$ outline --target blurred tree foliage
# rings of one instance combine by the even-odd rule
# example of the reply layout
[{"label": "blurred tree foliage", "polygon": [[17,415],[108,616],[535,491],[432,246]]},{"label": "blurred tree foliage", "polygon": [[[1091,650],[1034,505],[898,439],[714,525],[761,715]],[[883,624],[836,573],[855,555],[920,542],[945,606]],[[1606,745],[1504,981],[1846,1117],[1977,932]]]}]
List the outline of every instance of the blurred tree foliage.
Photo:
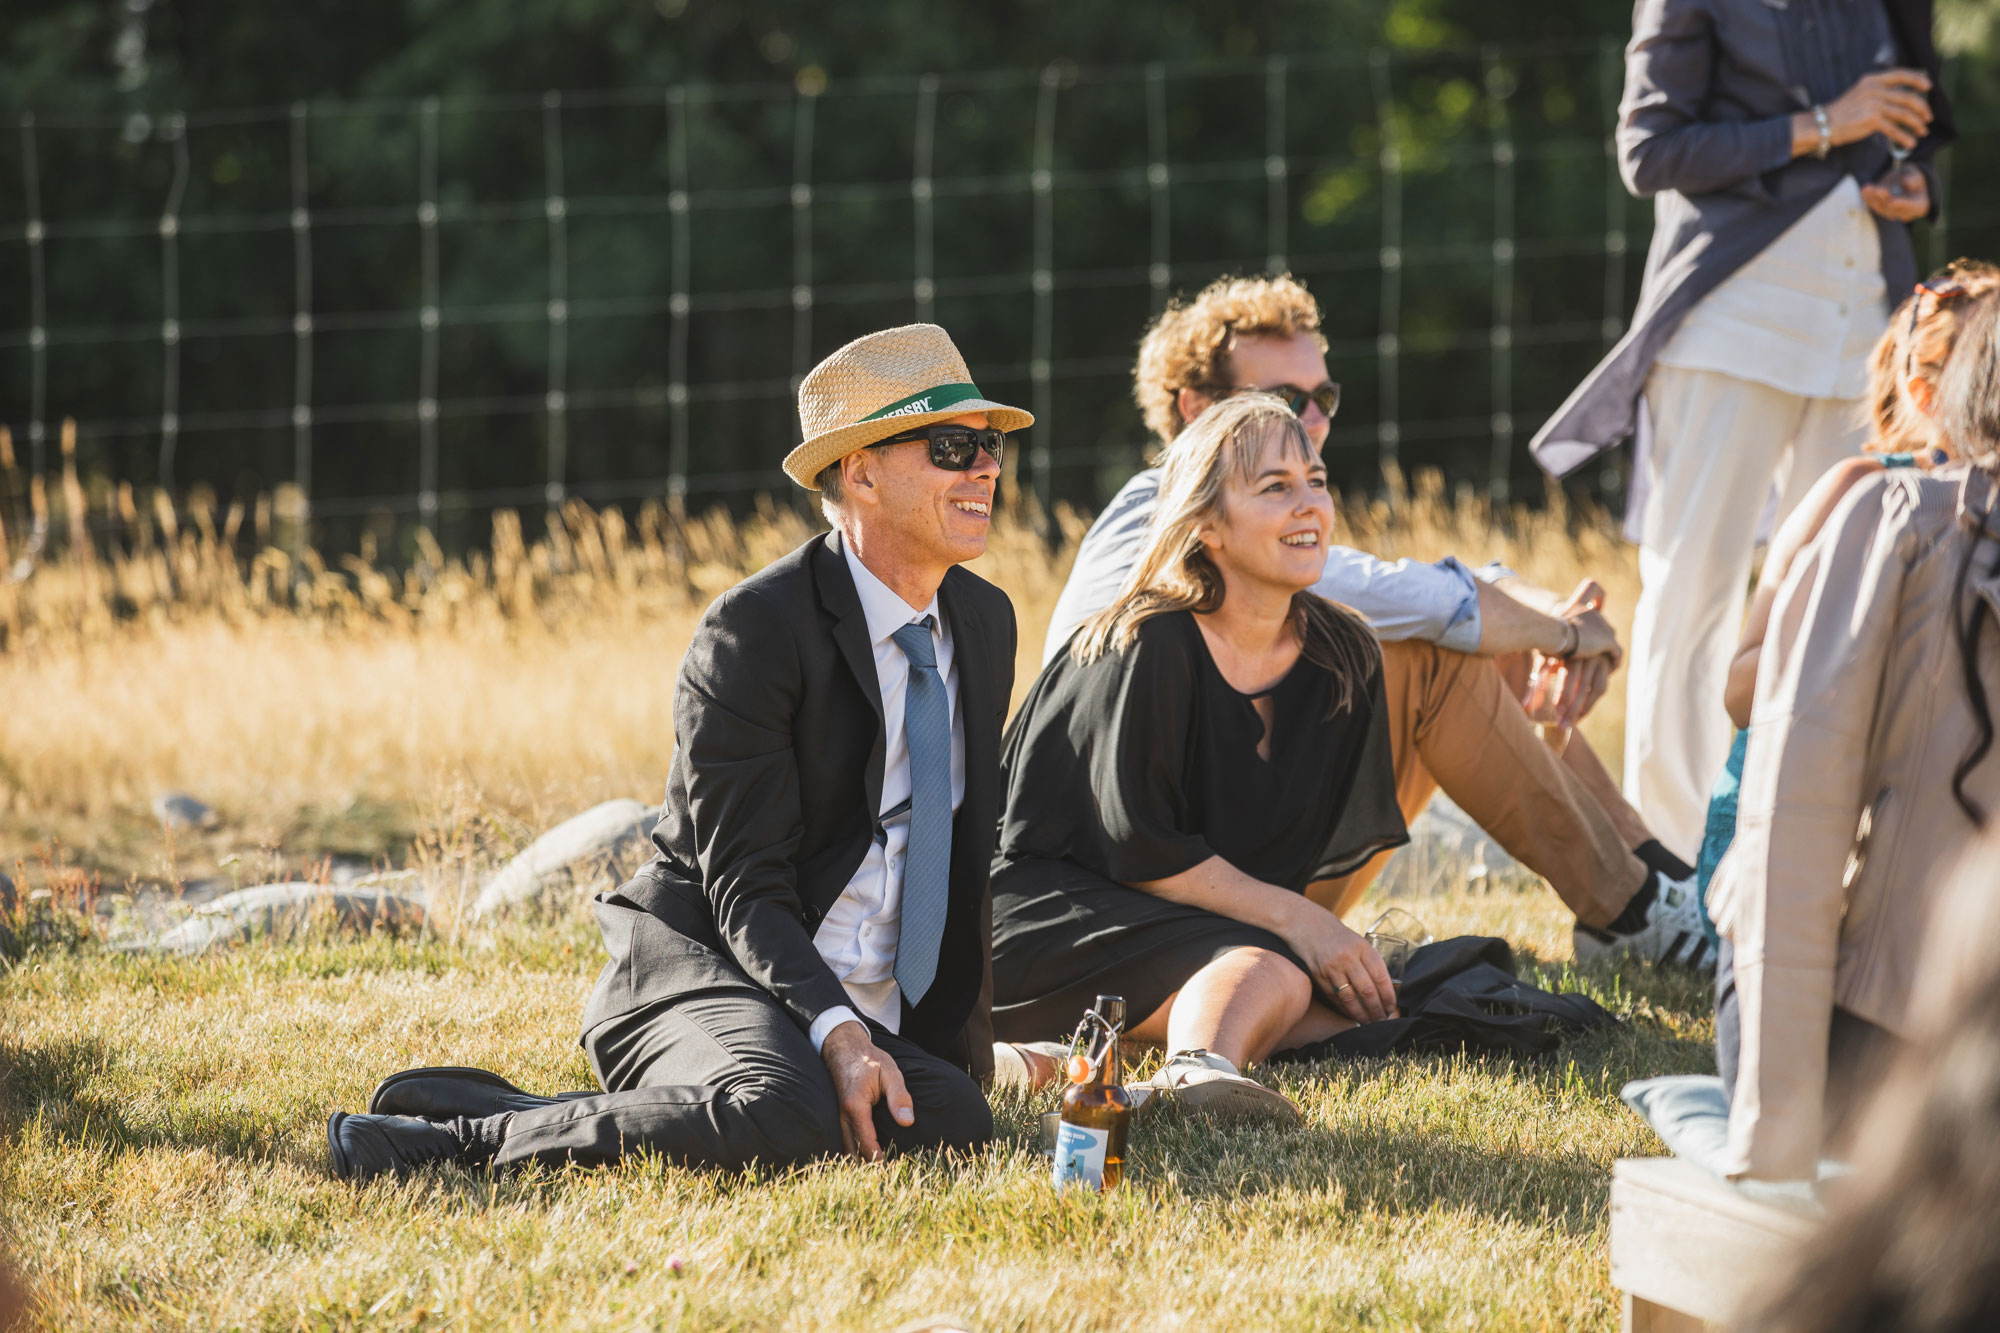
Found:
[{"label": "blurred tree foliage", "polygon": [[[174,160],[159,118],[174,110],[346,103],[343,114],[311,117],[312,210],[413,207],[419,162],[415,99],[438,96],[439,286],[446,311],[502,311],[490,319],[447,319],[438,339],[441,395],[503,399],[539,395],[548,375],[549,238],[538,213],[546,179],[540,91],[781,82],[817,93],[810,170],[815,183],[907,181],[913,148],[911,94],[871,92],[870,76],[997,69],[1023,76],[939,98],[936,175],[1001,175],[1030,169],[1037,71],[1213,60],[1217,72],[1173,79],[1166,149],[1175,167],[1260,159],[1267,134],[1266,57],[1384,48],[1399,54],[1384,90],[1361,63],[1329,73],[1303,60],[1286,84],[1287,260],[1322,300],[1347,394],[1335,470],[1353,485],[1373,475],[1377,419],[1404,422],[1403,461],[1484,483],[1494,468],[1490,417],[1503,403],[1519,421],[1501,471],[1533,485],[1525,439],[1603,351],[1606,308],[1630,308],[1651,209],[1621,194],[1602,149],[1618,97],[1615,53],[1630,11],[1598,0],[1244,0],[1231,4],[1002,0],[946,7],[903,0],[347,0],[252,6],[215,0],[12,0],[0,40],[0,105],[46,113],[35,137],[46,221],[149,218],[169,192]],[[315,403],[410,403],[416,395],[417,321],[343,335],[340,312],[415,311],[422,278],[417,227],[397,221],[314,232]],[[1028,402],[1033,209],[1025,193],[937,199],[938,306],[988,392]],[[1101,271],[1148,261],[1149,204],[1144,182],[1111,178],[1149,158],[1144,81],[1081,79],[1061,85],[1056,169],[1100,172],[1108,184],[1056,191],[1054,269]],[[1130,466],[1080,451],[1144,443],[1124,368],[1156,296],[1144,282],[1056,293],[1053,356],[1095,368],[1055,383],[1056,494],[1092,505]],[[160,242],[145,234],[46,245],[52,326],[137,326],[160,317]],[[180,238],[182,317],[190,322],[291,316],[293,237],[273,229]],[[668,187],[669,144],[659,106],[564,107],[562,188],[573,197],[662,196]],[[695,189],[788,185],[795,169],[795,99],[783,96],[700,103],[689,118],[689,179]],[[289,127],[282,118],[192,133],[185,214],[277,215],[290,209]],[[1268,231],[1263,177],[1174,191],[1172,287],[1186,291],[1220,272],[1262,270]],[[672,284],[664,213],[577,215],[567,225],[570,300],[665,294]],[[694,214],[692,294],[788,288],[794,245],[792,210],[783,202]],[[836,286],[908,279],[913,235],[908,197],[815,204],[812,281]],[[132,420],[159,411],[159,340],[109,345],[49,348],[49,415]],[[181,414],[289,406],[294,346],[283,336],[184,339]],[[687,378],[695,384],[784,377],[795,369],[790,303],[694,316]],[[415,420],[316,425],[314,492],[324,498],[415,490]],[[440,421],[445,491],[540,484],[545,421],[527,414]],[[666,406],[655,399],[571,419],[568,474],[577,481],[654,477],[666,471]],[[666,315],[575,321],[567,349],[572,391],[665,385]],[[785,402],[697,401],[690,438],[695,473],[767,468],[796,429]],[[176,477],[230,494],[263,489],[291,475],[291,431],[250,428],[186,436]],[[1432,259],[1401,274],[1398,383],[1386,385],[1380,367],[1383,102],[1401,158],[1402,245]],[[0,243],[0,418],[20,430],[28,399],[22,242]],[[808,360],[869,329],[913,318],[912,299],[816,305]],[[158,440],[137,432],[85,441],[87,462],[123,480],[151,481]],[[1946,0],[1942,25],[1959,48],[1992,49],[1987,0]],[[20,136],[0,137],[0,229],[22,222]],[[1499,386],[1485,331],[1502,324],[1581,331],[1512,350]],[[1997,103],[1991,60],[1961,60],[1968,120]],[[1487,155],[1500,116],[1518,149],[1506,198]],[[949,296],[951,278],[1020,273],[1014,288]],[[58,112],[124,116],[127,131],[63,130]],[[517,94],[521,108],[456,114],[453,99]],[[1492,246],[1504,210],[1518,242],[1498,283]],[[1606,263],[1605,233],[1623,233],[1630,262]],[[482,515],[462,513],[459,536],[483,532]],[[1996,212],[1990,169],[1979,208]],[[1975,235],[2000,252],[1991,220]]]}]

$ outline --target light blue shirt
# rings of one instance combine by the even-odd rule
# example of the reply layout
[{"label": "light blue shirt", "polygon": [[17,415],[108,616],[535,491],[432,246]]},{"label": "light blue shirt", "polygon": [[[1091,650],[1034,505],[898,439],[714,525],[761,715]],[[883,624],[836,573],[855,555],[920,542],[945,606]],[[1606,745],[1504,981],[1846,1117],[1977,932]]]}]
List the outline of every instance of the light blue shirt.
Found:
[{"label": "light blue shirt", "polygon": [[[1350,547],[1332,546],[1315,592],[1362,615],[1384,642],[1419,638],[1457,652],[1475,653],[1482,637],[1477,584],[1508,576],[1513,572],[1495,564],[1475,572],[1453,556],[1432,564],[1405,559],[1390,563]],[[1044,647],[1043,664],[1055,656],[1082,622],[1111,604],[1144,547],[1156,503],[1161,475],[1156,467],[1138,473],[1113,498],[1087,532],[1053,614]]]}]

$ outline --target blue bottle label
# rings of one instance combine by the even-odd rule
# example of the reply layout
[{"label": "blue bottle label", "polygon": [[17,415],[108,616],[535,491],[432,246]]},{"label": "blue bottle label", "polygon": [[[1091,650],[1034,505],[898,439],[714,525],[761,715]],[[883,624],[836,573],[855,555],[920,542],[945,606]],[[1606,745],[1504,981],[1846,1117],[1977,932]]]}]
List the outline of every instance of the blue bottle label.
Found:
[{"label": "blue bottle label", "polygon": [[1054,1159],[1053,1182],[1058,1191],[1073,1185],[1102,1191],[1110,1134],[1108,1130],[1095,1129],[1064,1121],[1059,1126]]}]

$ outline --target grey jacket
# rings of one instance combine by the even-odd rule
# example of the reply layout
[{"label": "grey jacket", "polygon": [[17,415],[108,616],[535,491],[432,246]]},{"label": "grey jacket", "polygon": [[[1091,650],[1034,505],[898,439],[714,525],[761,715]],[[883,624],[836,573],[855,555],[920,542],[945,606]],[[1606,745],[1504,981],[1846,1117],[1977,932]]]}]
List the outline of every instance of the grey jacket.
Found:
[{"label": "grey jacket", "polygon": [[[1637,307],[1626,335],[1537,433],[1530,447],[1545,471],[1561,477],[1633,433],[1642,388],[1657,355],[1694,305],[1806,215],[1845,175],[1865,184],[1880,178],[1892,161],[1879,135],[1832,151],[1826,159],[1791,156],[1791,116],[1837,98],[1865,73],[1896,66],[1927,68],[1936,81],[1939,66],[1930,33],[1931,0],[1637,0],[1617,136],[1621,175],[1634,196],[1655,198],[1655,226]],[[1892,302],[1900,301],[1917,279],[1908,225],[1877,218],[1885,284]],[[1910,159],[1927,170],[1934,208],[1939,194],[1930,158],[1952,135],[1949,107],[1939,86],[1932,94],[1933,128]]]}]

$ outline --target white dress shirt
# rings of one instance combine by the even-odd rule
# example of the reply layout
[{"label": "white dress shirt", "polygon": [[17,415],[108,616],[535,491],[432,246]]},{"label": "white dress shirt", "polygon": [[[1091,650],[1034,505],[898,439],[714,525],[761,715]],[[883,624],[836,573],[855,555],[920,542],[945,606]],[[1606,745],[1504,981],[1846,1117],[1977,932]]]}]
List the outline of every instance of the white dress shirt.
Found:
[{"label": "white dress shirt", "polygon": [[935,596],[924,610],[916,610],[878,579],[843,541],[842,548],[862,606],[874,659],[886,734],[881,800],[877,828],[864,859],[814,934],[814,945],[845,989],[855,1008],[840,1005],[819,1015],[808,1032],[816,1051],[835,1026],[858,1019],[854,1008],[892,1032],[899,1030],[902,996],[893,975],[900,929],[900,904],[912,784],[904,713],[910,662],[892,636],[901,627],[932,617],[937,671],[944,684],[951,723],[951,804],[956,812],[965,793],[965,745],[952,638]]},{"label": "white dress shirt", "polygon": [[1853,178],[1848,176],[1807,214],[1697,304],[1658,356],[1657,363],[1684,369],[1717,372],[1807,398],[1861,398],[1866,392],[1869,356],[1885,325],[1887,305],[1878,230]]}]

